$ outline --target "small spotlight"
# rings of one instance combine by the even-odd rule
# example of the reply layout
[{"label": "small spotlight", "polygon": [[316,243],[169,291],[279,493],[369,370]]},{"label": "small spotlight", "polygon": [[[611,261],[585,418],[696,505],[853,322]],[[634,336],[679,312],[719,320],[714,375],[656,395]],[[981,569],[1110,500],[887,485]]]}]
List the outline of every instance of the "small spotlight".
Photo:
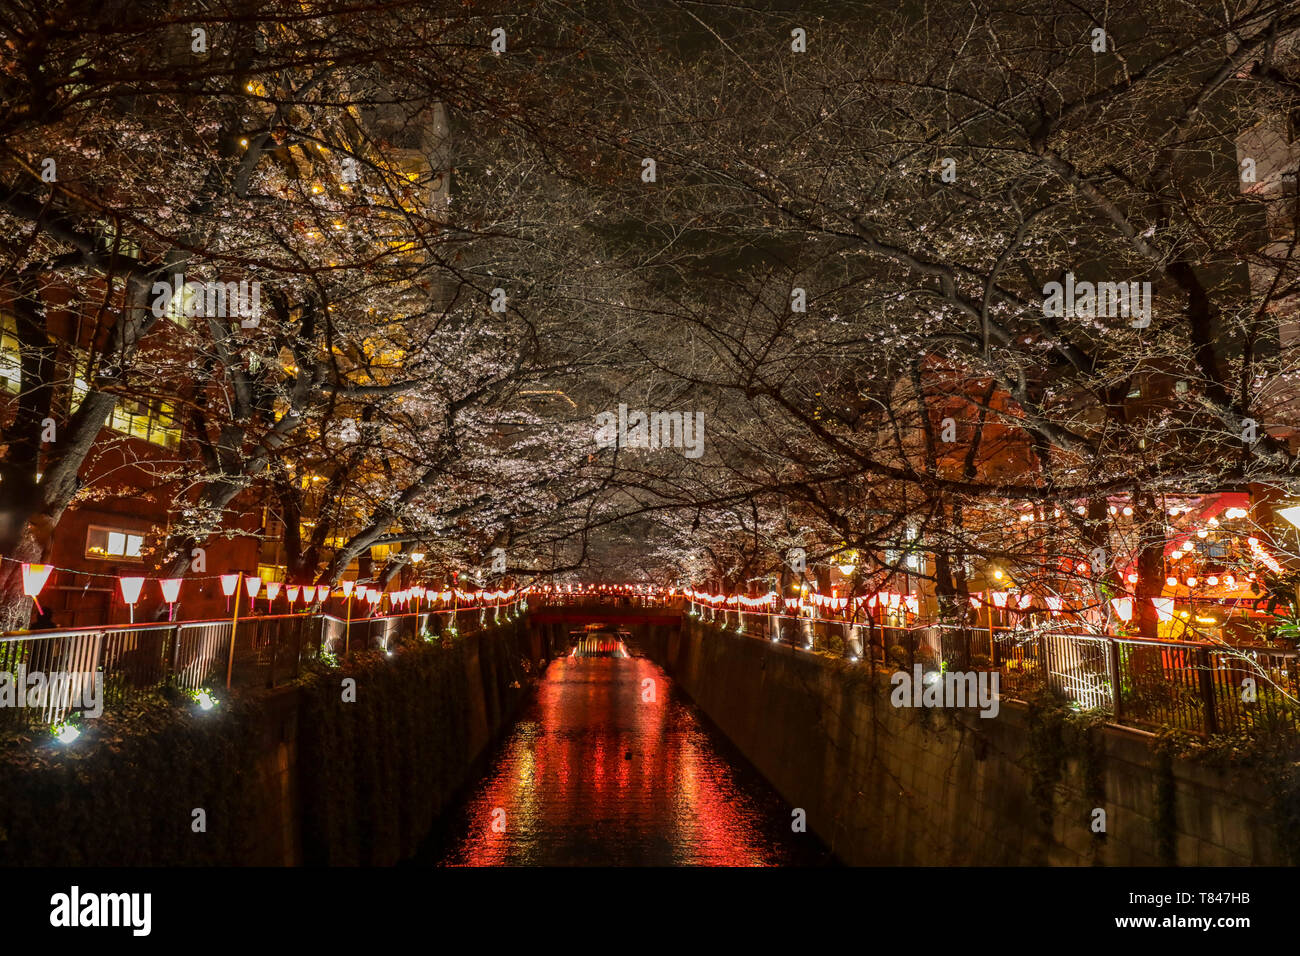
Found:
[{"label": "small spotlight", "polygon": [[207,690],[199,692],[196,696],[196,701],[201,711],[208,711],[214,708],[217,702]]},{"label": "small spotlight", "polygon": [[58,724],[53,729],[53,734],[59,741],[66,745],[72,744],[81,734],[80,730],[76,727],[70,724]]}]

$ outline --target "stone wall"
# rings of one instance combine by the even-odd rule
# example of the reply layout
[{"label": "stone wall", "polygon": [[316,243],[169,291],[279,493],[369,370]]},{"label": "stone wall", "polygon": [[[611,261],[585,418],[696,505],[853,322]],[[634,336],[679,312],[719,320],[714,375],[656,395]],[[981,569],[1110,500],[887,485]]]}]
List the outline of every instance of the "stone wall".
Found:
[{"label": "stone wall", "polygon": [[[457,791],[472,782],[481,758],[507,724],[551,653],[541,635],[516,622],[441,645],[421,644],[380,659],[331,670],[271,692],[224,700],[211,714],[159,702],[133,714],[109,712],[70,747],[50,746],[48,732],[33,740],[14,740],[0,758],[0,865],[388,865],[412,856]],[[356,702],[342,701],[342,679],[356,679]],[[195,829],[195,810],[203,811],[203,829]]]},{"label": "stone wall", "polygon": [[[1253,775],[1220,772],[1157,752],[1151,735],[1110,726],[1067,732],[1064,744],[1048,712],[1004,700],[996,718],[981,718],[976,710],[893,708],[887,674],[713,628],[691,619],[683,630],[656,628],[644,646],[793,806],[805,808],[809,825],[845,863],[865,865],[1233,865],[1286,863],[1273,825],[1268,788]],[[1105,809],[1106,834],[1093,833],[1094,808]]]}]

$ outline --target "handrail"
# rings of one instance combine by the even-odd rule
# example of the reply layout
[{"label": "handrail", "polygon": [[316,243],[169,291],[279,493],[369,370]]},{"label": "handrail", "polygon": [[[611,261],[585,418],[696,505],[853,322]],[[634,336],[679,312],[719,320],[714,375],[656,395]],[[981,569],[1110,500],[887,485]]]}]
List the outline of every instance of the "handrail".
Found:
[{"label": "handrail", "polygon": [[[1204,735],[1254,728],[1300,734],[1300,651],[1257,645],[1231,645],[1200,641],[1175,641],[1045,629],[996,629],[927,623],[906,627],[814,617],[743,611],[760,625],[753,630],[775,642],[784,641],[781,619],[807,624],[796,632],[804,636],[803,650],[833,650],[836,642],[843,642],[841,655],[855,661],[859,653],[912,668],[923,660],[928,668],[992,670],[999,672],[1003,690],[1015,696],[1035,685],[1049,686],[1084,708],[1108,712],[1115,723],[1149,730],[1168,726]],[[729,627],[729,615],[742,611],[689,601],[693,615],[704,622]],[[890,634],[898,634],[906,659],[901,662],[885,643]],[[1248,678],[1257,682],[1252,695],[1243,693],[1242,681]],[[863,646],[864,635],[880,634],[879,643]],[[774,637],[770,624],[778,618]]]},{"label": "handrail", "polygon": [[[12,632],[0,636],[0,672],[38,674],[70,687],[67,678],[77,677],[79,689],[93,676],[95,685],[103,687],[103,703],[114,706],[132,697],[169,686],[195,694],[224,683],[228,690],[234,685],[274,687],[299,675],[303,661],[338,652],[349,655],[374,646],[387,652],[393,639],[417,639],[434,627],[439,632],[472,631],[499,623],[502,610],[511,618],[516,610],[527,607],[527,596],[519,595],[511,602],[413,610],[344,619],[322,611],[199,620]],[[66,694],[39,707],[0,707],[0,723],[60,722],[72,712],[91,710]]]}]

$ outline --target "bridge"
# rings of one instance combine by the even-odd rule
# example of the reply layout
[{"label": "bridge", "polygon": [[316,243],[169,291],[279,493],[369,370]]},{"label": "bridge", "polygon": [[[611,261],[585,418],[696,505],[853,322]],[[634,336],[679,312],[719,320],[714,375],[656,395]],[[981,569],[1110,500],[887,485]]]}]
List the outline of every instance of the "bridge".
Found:
[{"label": "bridge", "polygon": [[613,626],[650,625],[671,626],[680,624],[684,610],[684,599],[659,599],[637,596],[595,595],[549,595],[530,609],[530,619],[537,624],[605,624]]}]

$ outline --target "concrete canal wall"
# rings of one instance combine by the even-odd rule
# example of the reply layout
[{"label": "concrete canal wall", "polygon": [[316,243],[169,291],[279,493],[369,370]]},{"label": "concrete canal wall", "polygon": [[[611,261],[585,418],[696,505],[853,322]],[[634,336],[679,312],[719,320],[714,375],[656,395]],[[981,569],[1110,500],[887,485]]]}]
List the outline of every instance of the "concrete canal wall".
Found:
[{"label": "concrete canal wall", "polygon": [[[845,863],[867,865],[1219,865],[1289,863],[1271,807],[1273,792],[1260,776],[1243,770],[1219,771],[1190,760],[1162,755],[1152,735],[1106,726],[1083,729],[1074,721],[1062,722],[1053,710],[1004,701],[995,718],[981,718],[977,711],[892,707],[887,674],[714,628],[689,618],[684,629],[655,628],[644,646],[791,804],[806,809],[808,824]],[[1093,832],[1097,808],[1105,810],[1105,833]]]},{"label": "concrete canal wall", "polygon": [[[82,738],[69,748],[48,745],[48,731],[10,749],[13,759],[0,770],[0,865],[388,865],[411,856],[458,791],[471,782],[481,757],[505,727],[551,653],[545,632],[514,622],[451,642],[419,645],[388,658],[334,669],[272,692],[223,702],[214,713],[197,714],[194,707],[159,705],[90,722]],[[343,680],[355,679],[355,701],[343,701]]]}]

